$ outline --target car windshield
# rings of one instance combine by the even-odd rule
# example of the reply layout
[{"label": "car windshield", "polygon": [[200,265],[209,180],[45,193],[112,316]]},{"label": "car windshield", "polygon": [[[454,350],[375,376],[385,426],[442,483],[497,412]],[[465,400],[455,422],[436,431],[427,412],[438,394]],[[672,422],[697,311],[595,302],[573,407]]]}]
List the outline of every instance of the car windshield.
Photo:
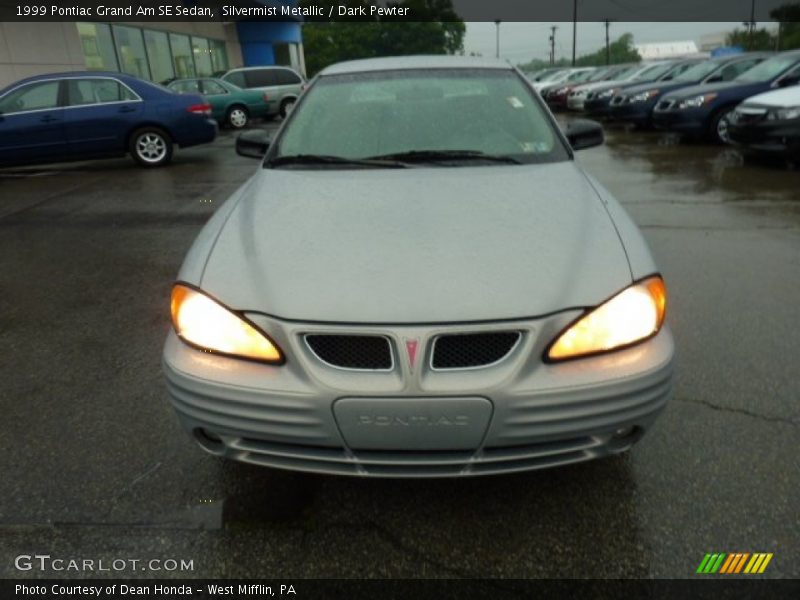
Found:
[{"label": "car windshield", "polygon": [[654,65],[638,73],[635,78],[638,79],[655,80],[665,74],[674,67],[674,63],[662,64]]},{"label": "car windshield", "polygon": [[307,167],[309,157],[325,158],[327,166],[342,164],[340,159],[356,160],[385,159],[406,162],[437,162],[451,166],[487,163],[530,163],[566,160],[569,156],[550,120],[531,90],[515,72],[509,69],[458,69],[401,70],[322,76],[306,92],[269,154],[267,164],[288,164],[292,157]]},{"label": "car windshield", "polygon": [[591,71],[582,71],[571,74],[567,79],[567,81],[572,82],[581,82],[586,81],[593,75],[594,71],[590,70]]},{"label": "car windshield", "polygon": [[591,73],[591,76],[585,81],[590,82],[594,82],[602,80],[606,78],[613,70],[606,68],[601,68]]},{"label": "car windshield", "polygon": [[769,81],[778,76],[792,66],[798,63],[799,59],[797,55],[792,56],[776,56],[764,61],[736,77],[734,81],[749,82],[764,82]]},{"label": "car windshield", "polygon": [[548,73],[539,79],[538,81],[541,82],[553,80],[565,74],[565,70],[561,69]]},{"label": "car windshield", "polygon": [[716,61],[704,61],[690,67],[685,71],[674,78],[675,81],[700,81],[720,67],[723,63]]},{"label": "car windshield", "polygon": [[634,65],[623,69],[614,74],[611,79],[618,80],[622,80],[627,78],[641,69],[641,65]]}]

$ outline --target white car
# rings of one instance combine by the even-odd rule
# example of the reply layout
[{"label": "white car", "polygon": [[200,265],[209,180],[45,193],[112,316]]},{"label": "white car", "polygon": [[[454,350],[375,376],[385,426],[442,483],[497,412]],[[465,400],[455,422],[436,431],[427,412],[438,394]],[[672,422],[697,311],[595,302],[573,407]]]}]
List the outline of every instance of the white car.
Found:
[{"label": "white car", "polygon": [[800,158],[800,85],[796,85],[752,96],[740,104],[728,117],[728,134],[731,142],[751,151],[796,158]]},{"label": "white car", "polygon": [[[612,78],[601,81],[588,83],[575,87],[570,93],[567,100],[567,105],[569,109],[578,111],[583,110],[587,99],[591,97],[597,90],[608,89],[613,89],[614,86],[627,84],[634,81],[658,63],[649,63],[627,66],[613,76]],[[613,96],[612,92],[609,97]]]},{"label": "white car", "polygon": [[552,77],[533,82],[534,87],[539,93],[545,88],[567,81],[571,77],[579,73],[586,73],[595,70],[593,66],[586,68],[571,68],[565,69],[554,74]]},{"label": "white car", "polygon": [[319,473],[382,477],[448,477],[506,473],[575,463],[626,451],[643,436],[671,397],[674,343],[665,319],[666,288],[642,235],[619,203],[574,160],[574,150],[603,143],[603,132],[596,122],[578,121],[564,134],[523,73],[505,63],[465,57],[435,56],[372,59],[329,66],[316,77],[273,140],[262,130],[247,131],[237,140],[237,152],[262,161],[252,176],[210,219],[189,251],[171,294],[172,327],[163,350],[163,367],[172,404],[185,430],[210,454],[254,464]]}]

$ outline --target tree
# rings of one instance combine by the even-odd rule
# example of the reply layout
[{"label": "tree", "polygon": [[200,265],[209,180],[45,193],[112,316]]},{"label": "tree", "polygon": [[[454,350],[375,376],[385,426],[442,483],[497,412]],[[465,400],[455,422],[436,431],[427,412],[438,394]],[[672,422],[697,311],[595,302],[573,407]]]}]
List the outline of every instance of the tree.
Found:
[{"label": "tree", "polygon": [[738,46],[747,50],[756,51],[767,51],[774,50],[776,41],[774,35],[768,30],[764,28],[757,29],[753,32],[752,37],[748,30],[736,28],[731,32],[726,35],[726,46]]},{"label": "tree", "polygon": [[[453,9],[451,0],[400,0],[387,6],[409,7],[409,13],[422,20],[410,22],[401,17],[363,17],[358,21],[306,22],[303,27],[303,37],[308,75],[312,76],[328,65],[345,60],[386,56],[421,54],[450,54],[463,53],[463,40],[466,28]],[[369,8],[376,0],[301,0],[301,6],[311,5],[324,6],[326,15],[328,7],[334,6],[334,15],[339,5],[351,8],[364,7],[369,16]]]},{"label": "tree", "polygon": [[[609,44],[609,52],[610,64],[615,64],[635,62],[641,62],[641,57],[633,44],[633,35],[629,33],[625,33],[615,41]],[[593,53],[583,55],[576,60],[576,66],[602,66],[606,65],[606,49],[604,47]]]},{"label": "tree", "polygon": [[770,17],[779,22],[780,32],[780,39],[776,41],[776,50],[786,50],[800,48],[800,4],[795,3],[781,6],[775,9],[770,12]]}]

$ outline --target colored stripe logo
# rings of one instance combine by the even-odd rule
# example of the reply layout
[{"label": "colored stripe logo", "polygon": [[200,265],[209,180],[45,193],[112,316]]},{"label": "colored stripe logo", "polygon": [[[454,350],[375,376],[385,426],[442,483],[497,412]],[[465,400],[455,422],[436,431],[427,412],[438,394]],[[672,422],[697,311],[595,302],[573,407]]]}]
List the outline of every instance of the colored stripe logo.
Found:
[{"label": "colored stripe logo", "polygon": [[763,574],[767,566],[773,557],[773,553],[706,553],[696,571],[699,574]]}]

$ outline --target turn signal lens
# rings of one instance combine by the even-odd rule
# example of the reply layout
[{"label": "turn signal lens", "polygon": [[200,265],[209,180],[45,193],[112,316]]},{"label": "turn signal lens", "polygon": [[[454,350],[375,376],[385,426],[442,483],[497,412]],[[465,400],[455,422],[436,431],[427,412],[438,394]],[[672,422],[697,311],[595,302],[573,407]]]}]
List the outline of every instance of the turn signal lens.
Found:
[{"label": "turn signal lens", "polygon": [[213,352],[272,363],[283,363],[283,356],[279,348],[259,329],[238,315],[202,293],[189,287],[178,284],[173,287],[171,299],[171,308],[172,322],[176,332],[180,338],[191,345]]},{"label": "turn signal lens", "polygon": [[666,290],[663,280],[659,277],[652,277],[630,286],[584,316],[559,335],[551,345],[547,353],[547,358],[556,361],[609,351],[647,339],[659,331],[663,323],[666,310]]}]

